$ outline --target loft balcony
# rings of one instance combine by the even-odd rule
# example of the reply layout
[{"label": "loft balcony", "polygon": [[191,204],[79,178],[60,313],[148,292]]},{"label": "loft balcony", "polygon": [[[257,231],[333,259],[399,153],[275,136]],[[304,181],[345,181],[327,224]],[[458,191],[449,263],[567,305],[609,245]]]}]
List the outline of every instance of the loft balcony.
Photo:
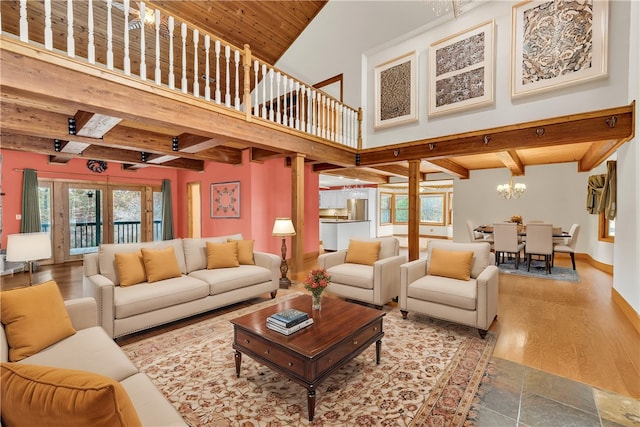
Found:
[{"label": "loft balcony", "polygon": [[253,55],[250,46],[237,47],[159,9],[152,9],[142,2],[108,0],[79,2],[72,1],[23,0],[1,2],[2,64],[2,130],[4,147],[18,149],[25,144],[50,156],[51,161],[63,163],[77,156],[117,161],[132,169],[153,165],[203,171],[204,160],[237,164],[241,163],[241,150],[250,148],[252,161],[298,153],[313,161],[325,161],[344,166],[355,166],[355,153],[360,143],[360,112],[304,82],[299,81]]}]

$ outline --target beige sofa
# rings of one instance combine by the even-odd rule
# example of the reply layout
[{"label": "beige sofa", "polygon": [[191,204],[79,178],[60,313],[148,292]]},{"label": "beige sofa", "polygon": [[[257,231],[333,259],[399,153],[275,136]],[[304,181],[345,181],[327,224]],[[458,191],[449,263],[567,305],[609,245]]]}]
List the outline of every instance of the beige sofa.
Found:
[{"label": "beige sofa", "polygon": [[[137,414],[142,426],[187,426],[177,411],[144,373],[140,373],[118,346],[97,323],[97,309],[95,301],[91,298],[80,298],[64,302],[72,324],[76,331],[73,335],[67,337],[15,363],[84,371],[105,376],[120,383],[130,399]],[[0,359],[3,363],[8,361],[9,348],[3,323],[0,333]],[[10,392],[2,397],[3,405],[11,405],[11,398],[24,401],[24,396],[12,396]],[[39,399],[55,399],[54,395],[43,396],[39,395]]]},{"label": "beige sofa", "polygon": [[[111,337],[115,338],[242,301],[267,293],[275,298],[279,285],[280,259],[277,255],[253,251],[254,266],[243,264],[238,267],[207,269],[206,242],[223,243],[228,239],[242,240],[242,235],[235,235],[196,239],[185,238],[166,241],[125,244],[102,244],[97,253],[84,255],[83,296],[95,298],[98,308],[99,323]],[[137,252],[142,248],[155,249],[172,247],[182,274],[176,277],[149,283],[145,282],[131,286],[121,286],[115,259],[115,254]]]},{"label": "beige sofa", "polygon": [[[400,293],[399,306],[403,319],[407,317],[409,311],[421,313],[433,317],[478,328],[479,335],[484,338],[493,320],[497,317],[498,305],[498,269],[494,264],[494,255],[490,250],[490,243],[457,243],[445,241],[431,240],[427,247],[427,256],[404,264],[400,268]],[[454,260],[454,252],[472,252],[471,258],[466,266],[467,270],[464,274]],[[433,254],[433,250],[439,250],[440,265],[436,267]],[[458,275],[465,276],[465,278],[453,277]]]}]

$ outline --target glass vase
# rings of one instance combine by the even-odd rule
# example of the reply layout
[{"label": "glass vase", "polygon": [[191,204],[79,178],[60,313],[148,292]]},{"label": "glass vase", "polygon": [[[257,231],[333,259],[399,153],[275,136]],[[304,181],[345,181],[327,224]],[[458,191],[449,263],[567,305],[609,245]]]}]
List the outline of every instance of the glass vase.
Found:
[{"label": "glass vase", "polygon": [[312,293],[312,309],[315,310],[321,310],[321,306],[322,296],[320,292],[320,294],[316,294]]}]

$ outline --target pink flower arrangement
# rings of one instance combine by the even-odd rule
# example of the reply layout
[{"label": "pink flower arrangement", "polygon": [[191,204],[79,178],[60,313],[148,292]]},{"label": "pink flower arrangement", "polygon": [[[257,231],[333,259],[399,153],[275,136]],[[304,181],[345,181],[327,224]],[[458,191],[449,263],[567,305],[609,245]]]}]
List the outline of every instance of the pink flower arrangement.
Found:
[{"label": "pink flower arrangement", "polygon": [[315,268],[310,271],[308,275],[304,281],[304,285],[305,289],[309,290],[314,296],[319,296],[330,283],[331,277],[325,269],[319,268]]}]

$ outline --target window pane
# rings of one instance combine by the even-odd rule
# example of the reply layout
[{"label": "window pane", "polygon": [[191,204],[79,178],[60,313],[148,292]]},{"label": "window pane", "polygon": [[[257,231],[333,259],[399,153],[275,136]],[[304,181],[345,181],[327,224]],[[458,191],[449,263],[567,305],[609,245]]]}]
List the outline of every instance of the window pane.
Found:
[{"label": "window pane", "polygon": [[388,194],[381,194],[380,199],[380,224],[390,224],[392,220],[391,217],[391,205],[392,195]]},{"label": "window pane", "polygon": [[408,222],[408,213],[409,213],[408,209],[409,201],[408,196],[404,195],[395,195],[395,207],[394,222],[400,223],[404,223]]},{"label": "window pane", "polygon": [[125,190],[113,190],[113,206],[114,228],[114,243],[134,243],[142,241],[141,224],[141,191]]},{"label": "window pane", "polygon": [[68,188],[69,206],[69,255],[76,255],[93,252],[96,252],[100,243],[102,243],[103,227],[103,223],[101,217],[101,191],[94,188]]},{"label": "window pane", "polygon": [[153,191],[153,240],[156,241],[162,240],[162,227],[161,223],[162,219],[162,192]]},{"label": "window pane", "polygon": [[39,203],[41,226],[41,230],[44,232],[51,232],[51,189],[50,184],[46,186],[38,186],[39,199]]},{"label": "window pane", "polygon": [[425,222],[443,224],[444,220],[443,214],[444,212],[444,196],[441,194],[435,194],[433,195],[424,195],[420,196],[420,222]]},{"label": "window pane", "polygon": [[608,223],[608,236],[613,237],[615,236],[615,219],[613,220],[609,220]]}]

